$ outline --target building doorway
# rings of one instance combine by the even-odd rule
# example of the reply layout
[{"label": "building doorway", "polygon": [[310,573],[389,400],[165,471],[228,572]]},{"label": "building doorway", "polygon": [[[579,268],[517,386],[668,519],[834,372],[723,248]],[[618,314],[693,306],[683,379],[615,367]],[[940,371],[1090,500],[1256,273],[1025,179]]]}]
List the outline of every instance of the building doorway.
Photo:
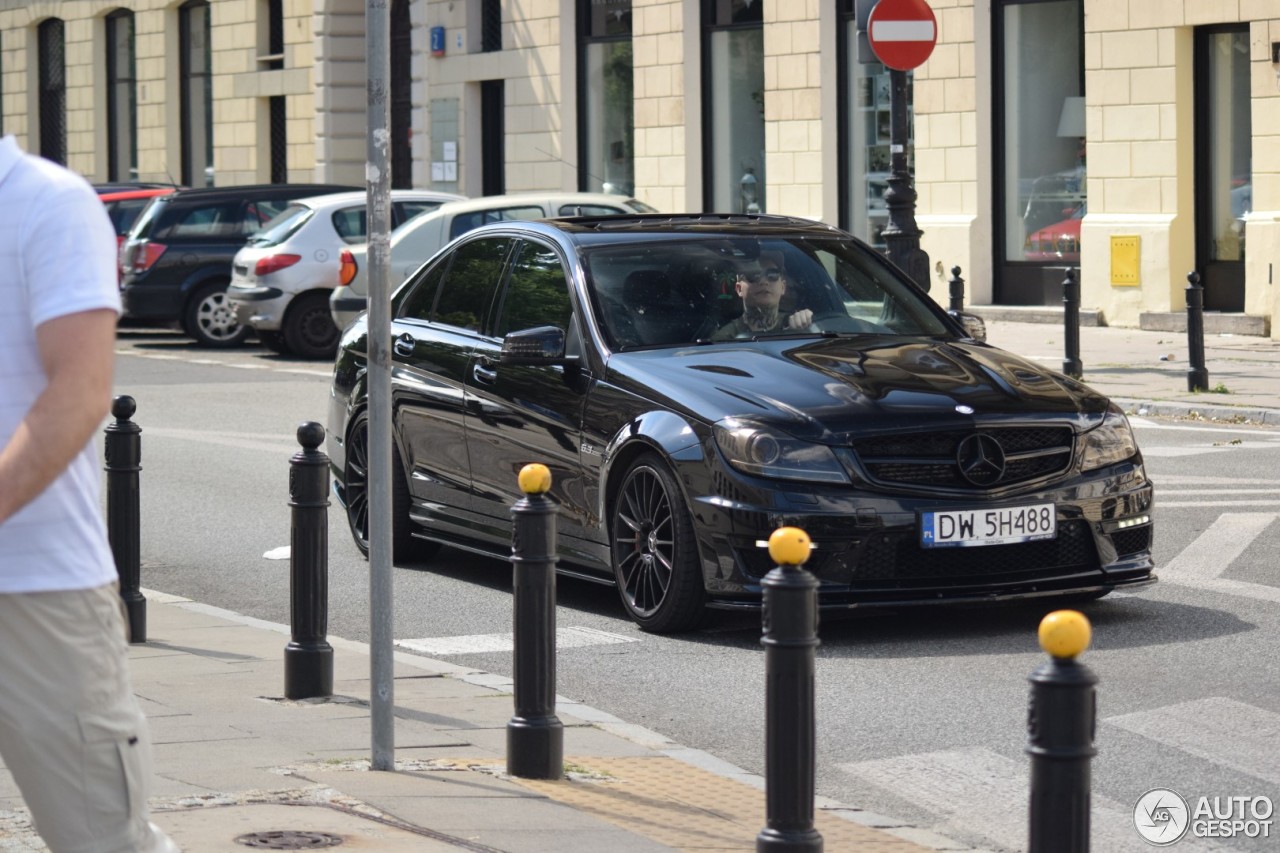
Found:
[{"label": "building doorway", "polygon": [[1249,32],[1248,25],[1197,28],[1195,39],[1195,156],[1196,266],[1202,277],[1205,309],[1228,312],[1243,312],[1245,300],[1245,220],[1252,207],[1251,162],[1251,118]]}]

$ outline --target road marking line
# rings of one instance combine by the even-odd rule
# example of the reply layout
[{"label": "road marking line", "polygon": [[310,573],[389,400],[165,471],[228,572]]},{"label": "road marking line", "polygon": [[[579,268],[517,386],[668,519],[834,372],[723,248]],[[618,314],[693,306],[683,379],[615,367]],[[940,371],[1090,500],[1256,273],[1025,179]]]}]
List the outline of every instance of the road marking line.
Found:
[{"label": "road marking line", "polygon": [[[1277,513],[1223,513],[1206,530],[1164,567],[1160,574],[1161,578],[1194,585],[1198,582],[1216,580],[1277,517]],[[1223,504],[1249,503],[1228,501]]]},{"label": "road marking line", "polygon": [[[977,836],[1003,849],[1022,850],[1027,846],[1027,806],[1029,787],[1029,766],[1027,760],[1014,761],[984,748],[974,747],[951,751],[942,751],[838,765],[844,772],[867,781],[929,812],[938,823],[930,829],[954,836]],[[1133,850],[1140,841],[1132,822],[1132,808],[1093,794],[1092,841],[1094,850]]]},{"label": "road marking line", "polygon": [[1168,490],[1164,489],[1160,490],[1167,493],[1169,491],[1191,493],[1208,496],[1234,494],[1273,494],[1280,495],[1280,488],[1258,489],[1250,489],[1190,488],[1185,489],[1174,489]]},{"label": "road marking line", "polygon": [[1208,697],[1152,710],[1105,718],[1102,722],[1179,749],[1190,754],[1272,783],[1280,784],[1280,764],[1276,760],[1276,745],[1280,738],[1280,715],[1226,697]]},{"label": "road marking line", "polygon": [[[482,653],[509,652],[514,651],[514,636],[511,632],[494,634],[395,640],[395,646],[431,655],[448,655]],[[583,627],[567,627],[556,630],[556,648],[579,648],[597,645],[641,642],[638,638],[625,636]]]}]

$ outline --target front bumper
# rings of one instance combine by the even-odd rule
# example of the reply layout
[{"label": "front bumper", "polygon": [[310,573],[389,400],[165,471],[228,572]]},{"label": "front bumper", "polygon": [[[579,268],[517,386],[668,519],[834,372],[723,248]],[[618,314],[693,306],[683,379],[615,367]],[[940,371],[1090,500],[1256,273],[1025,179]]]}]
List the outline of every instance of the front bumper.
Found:
[{"label": "front bumper", "polygon": [[1107,475],[1075,478],[1069,484],[989,503],[1016,504],[1054,503],[1058,533],[1053,539],[965,548],[922,548],[920,542],[919,514],[930,510],[989,505],[984,501],[847,492],[809,495],[781,492],[770,493],[772,507],[749,506],[716,496],[693,500],[706,586],[716,608],[758,607],[765,575],[775,567],[766,550],[768,537],[778,526],[799,526],[810,535],[814,547],[806,567],[820,580],[819,601],[821,607],[848,609],[875,606],[987,602],[1057,595],[1089,595],[1144,586],[1155,581],[1152,557],[1152,486],[1137,465],[1120,465]]}]

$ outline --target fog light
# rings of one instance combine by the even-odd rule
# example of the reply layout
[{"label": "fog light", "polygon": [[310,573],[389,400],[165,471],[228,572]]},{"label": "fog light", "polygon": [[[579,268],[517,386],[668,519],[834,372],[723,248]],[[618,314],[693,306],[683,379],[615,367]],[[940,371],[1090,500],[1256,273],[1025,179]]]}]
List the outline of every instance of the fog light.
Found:
[{"label": "fog light", "polygon": [[1122,520],[1116,523],[1116,529],[1120,530],[1142,525],[1150,523],[1151,519],[1149,515],[1144,515]]}]

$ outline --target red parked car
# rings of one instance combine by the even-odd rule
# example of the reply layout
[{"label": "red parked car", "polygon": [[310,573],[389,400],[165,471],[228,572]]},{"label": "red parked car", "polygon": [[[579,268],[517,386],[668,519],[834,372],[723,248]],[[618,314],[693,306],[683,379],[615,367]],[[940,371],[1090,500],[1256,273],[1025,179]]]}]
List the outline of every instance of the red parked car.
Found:
[{"label": "red parked car", "polygon": [[1086,212],[1086,205],[1081,204],[1064,220],[1045,226],[1029,235],[1024,244],[1024,261],[1055,261],[1078,262],[1080,258],[1080,241],[1081,221]]}]

